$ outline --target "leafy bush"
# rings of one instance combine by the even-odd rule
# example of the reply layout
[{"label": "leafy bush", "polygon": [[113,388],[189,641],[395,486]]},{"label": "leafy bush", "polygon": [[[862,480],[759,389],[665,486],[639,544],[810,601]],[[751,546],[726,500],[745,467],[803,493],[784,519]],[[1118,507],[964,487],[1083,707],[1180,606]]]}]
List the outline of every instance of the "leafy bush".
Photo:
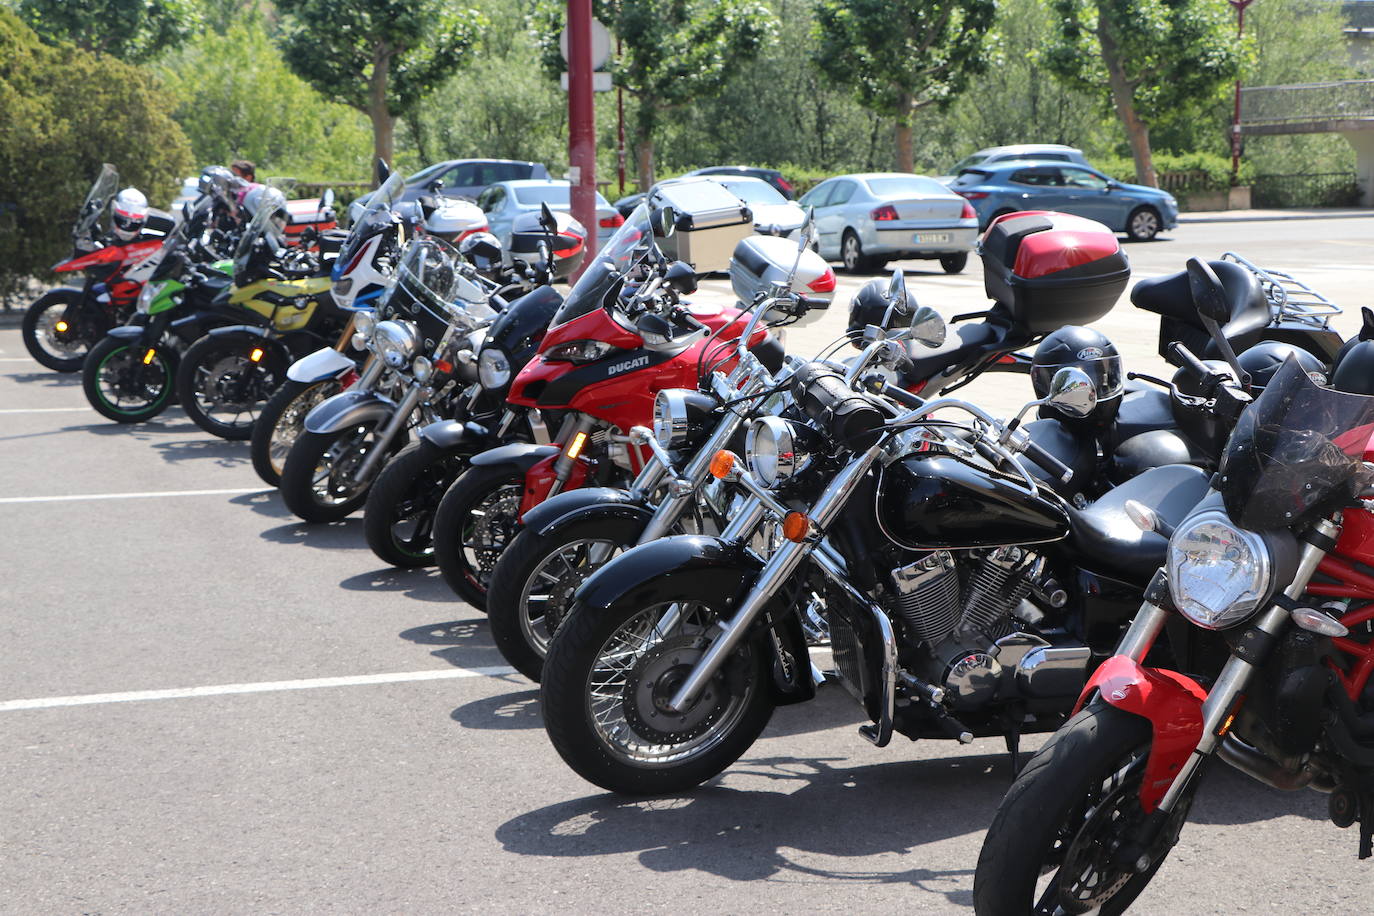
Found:
[{"label": "leafy bush", "polygon": [[48,47],[12,13],[0,8],[0,215],[6,231],[0,231],[0,296],[12,297],[27,278],[39,273],[70,253],[71,222],[103,161],[117,166],[122,184],[139,187],[153,204],[166,204],[174,195],[181,177],[191,168],[190,146],[183,132],[167,114],[171,102],[144,71],[114,59],[66,46]]},{"label": "leafy bush", "polygon": [[[1207,152],[1197,152],[1178,154],[1167,152],[1156,152],[1153,158],[1160,185],[1177,194],[1217,191],[1223,191],[1230,187],[1231,161],[1229,157]],[[1135,183],[1135,165],[1130,157],[1109,157],[1092,159],[1094,166],[1116,180],[1127,183]],[[1248,184],[1253,174],[1253,168],[1242,159],[1238,184]]]}]

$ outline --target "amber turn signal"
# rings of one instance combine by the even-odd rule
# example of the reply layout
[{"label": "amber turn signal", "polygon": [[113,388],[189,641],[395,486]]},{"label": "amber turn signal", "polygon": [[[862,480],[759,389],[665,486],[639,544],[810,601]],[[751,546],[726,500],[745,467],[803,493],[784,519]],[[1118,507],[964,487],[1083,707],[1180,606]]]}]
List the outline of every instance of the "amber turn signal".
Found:
[{"label": "amber turn signal", "polygon": [[588,433],[579,430],[572,438],[566,451],[566,454],[569,459],[576,459],[583,449],[588,438]]},{"label": "amber turn signal", "polygon": [[58,320],[54,326],[56,331],[60,333],[65,333],[69,327],[68,323],[64,320]]},{"label": "amber turn signal", "polygon": [[738,459],[734,453],[728,450],[721,450],[714,455],[709,466],[710,473],[717,479],[726,479],[731,473]]},{"label": "amber turn signal", "polygon": [[804,542],[810,534],[812,527],[810,519],[801,512],[790,512],[783,518],[782,533],[787,540],[799,543]]},{"label": "amber turn signal", "polygon": [[142,361],[144,365],[150,365],[154,358],[156,353],[155,348],[149,348],[145,354]]},{"label": "amber turn signal", "polygon": [[250,351],[249,358],[253,363],[257,363],[261,361],[265,352],[261,347],[255,347]]}]

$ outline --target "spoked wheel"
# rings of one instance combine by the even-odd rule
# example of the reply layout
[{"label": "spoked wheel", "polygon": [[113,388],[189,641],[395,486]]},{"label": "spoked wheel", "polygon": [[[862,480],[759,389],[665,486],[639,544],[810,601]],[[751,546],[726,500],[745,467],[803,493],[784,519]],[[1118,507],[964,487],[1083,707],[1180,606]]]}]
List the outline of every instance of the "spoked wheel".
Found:
[{"label": "spoked wheel", "polygon": [[637,541],[644,524],[632,519],[596,518],[543,535],[527,529],[521,531],[500,558],[491,577],[487,606],[494,643],[508,662],[531,680],[539,682],[550,641],[572,606],[573,595],[590,574]]},{"label": "spoked wheel", "polygon": [[107,336],[92,348],[83,368],[82,380],[84,393],[92,407],[103,416],[116,422],[133,423],[146,421],[162,413],[171,402],[177,365],[174,351],[160,346],[147,346]]},{"label": "spoked wheel", "polygon": [[576,604],[553,638],[545,665],[541,697],[546,728],[554,746],[569,765],[588,781],[615,792],[650,795],[684,791],[720,773],[750,747],[767,723],[772,711],[763,656],[749,645],[736,652],[690,707],[680,712],[668,708],[672,697],[709,646],[707,636],[722,616],[721,610],[680,595],[676,601],[661,601],[665,591],[648,599],[639,595],[656,587],[651,582],[633,598],[593,611]]},{"label": "spoked wheel", "polygon": [[184,356],[177,377],[177,392],[182,405],[197,426],[209,433],[229,440],[245,440],[250,438],[256,417],[281,381],[279,369],[263,345],[237,337],[209,335],[192,344]]},{"label": "spoked wheel", "polygon": [[366,421],[339,431],[328,433],[303,432],[298,435],[285,462],[279,489],[286,506],[303,521],[319,523],[341,520],[362,506],[367,496],[369,481],[359,480],[357,474],[367,456],[375,448],[374,433],[378,422]]},{"label": "spoked wheel", "polygon": [[486,609],[487,587],[498,559],[518,531],[525,476],[523,471],[511,465],[472,466],[459,476],[444,494],[435,515],[433,539],[435,559],[446,582],[460,598],[482,611]]},{"label": "spoked wheel", "polygon": [[1096,702],[1071,719],[1026,765],[1001,803],[984,842],[975,877],[974,897],[976,912],[990,916],[1037,914],[1121,914],[1147,886],[1175,841],[1191,803],[1192,792],[1179,803],[1152,849],[1137,848],[1140,824],[1147,818],[1138,798],[1152,735],[1147,720]]},{"label": "spoked wheel", "polygon": [[365,505],[364,530],[368,545],[380,559],[391,565],[403,568],[418,568],[434,564],[433,534],[436,514],[441,500],[451,484],[467,467],[467,455],[441,448],[422,439],[407,446],[386,464],[371,487]]},{"label": "spoked wheel", "polygon": [[21,336],[30,355],[44,367],[60,372],[75,372],[81,370],[89,350],[102,340],[111,325],[105,317],[93,314],[93,309],[81,308],[81,291],[73,289],[56,289],[48,292],[35,301],[24,314],[21,326]]},{"label": "spoked wheel", "polygon": [[282,384],[263,406],[254,425],[250,445],[250,452],[254,468],[262,480],[272,486],[278,486],[287,456],[296,439],[303,430],[305,417],[320,403],[344,389],[342,381],[336,377],[312,383],[299,382],[289,379]]}]

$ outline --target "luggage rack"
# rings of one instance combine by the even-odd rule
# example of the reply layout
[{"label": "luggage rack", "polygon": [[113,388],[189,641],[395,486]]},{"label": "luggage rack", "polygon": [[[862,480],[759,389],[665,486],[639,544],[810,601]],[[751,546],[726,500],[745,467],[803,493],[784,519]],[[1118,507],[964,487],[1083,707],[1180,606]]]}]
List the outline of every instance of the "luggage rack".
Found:
[{"label": "luggage rack", "polygon": [[1342,314],[1343,310],[1321,294],[1287,272],[1259,267],[1235,252],[1224,252],[1221,259],[1230,260],[1252,272],[1258,279],[1276,317],[1295,321],[1321,328],[1327,328],[1331,316]]}]

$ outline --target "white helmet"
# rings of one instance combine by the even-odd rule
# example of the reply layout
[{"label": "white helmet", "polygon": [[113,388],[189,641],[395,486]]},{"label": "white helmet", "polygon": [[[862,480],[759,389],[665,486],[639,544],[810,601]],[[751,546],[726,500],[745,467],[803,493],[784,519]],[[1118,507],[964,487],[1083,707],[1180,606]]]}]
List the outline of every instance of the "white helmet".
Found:
[{"label": "white helmet", "polygon": [[115,197],[111,206],[111,221],[114,235],[122,241],[130,241],[140,234],[148,215],[148,204],[145,195],[134,187],[122,189]]}]

